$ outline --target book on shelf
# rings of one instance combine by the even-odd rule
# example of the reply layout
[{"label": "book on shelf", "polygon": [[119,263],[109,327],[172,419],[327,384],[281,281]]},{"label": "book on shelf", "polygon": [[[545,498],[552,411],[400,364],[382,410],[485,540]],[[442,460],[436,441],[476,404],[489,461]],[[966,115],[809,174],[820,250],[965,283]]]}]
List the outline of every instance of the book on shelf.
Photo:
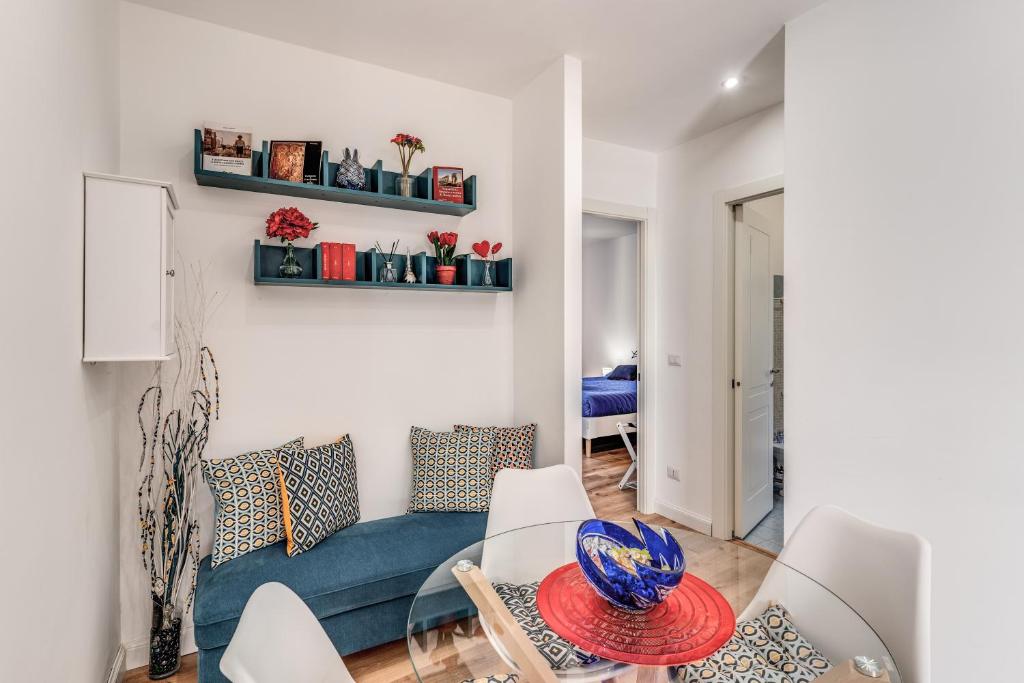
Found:
[{"label": "book on shelf", "polygon": [[340,246],[340,262],[341,268],[339,276],[341,280],[354,281],[356,278],[356,253],[355,244],[349,243],[342,243]]},{"label": "book on shelf", "polygon": [[320,258],[321,262],[320,265],[321,279],[326,280],[332,279],[330,269],[329,243],[325,242],[321,242],[319,245]]},{"label": "book on shelf", "polygon": [[464,173],[463,168],[438,166],[432,167],[433,193],[434,200],[456,203],[464,203]]},{"label": "book on shelf", "polygon": [[331,273],[331,279],[338,280],[342,279],[342,263],[341,244],[332,242],[330,245],[330,259],[331,263],[330,267]]},{"label": "book on shelf", "polygon": [[269,177],[273,179],[301,183],[322,184],[322,141],[270,141]]},{"label": "book on shelf", "polygon": [[205,170],[252,176],[252,133],[251,129],[204,122],[202,142],[202,168]]}]

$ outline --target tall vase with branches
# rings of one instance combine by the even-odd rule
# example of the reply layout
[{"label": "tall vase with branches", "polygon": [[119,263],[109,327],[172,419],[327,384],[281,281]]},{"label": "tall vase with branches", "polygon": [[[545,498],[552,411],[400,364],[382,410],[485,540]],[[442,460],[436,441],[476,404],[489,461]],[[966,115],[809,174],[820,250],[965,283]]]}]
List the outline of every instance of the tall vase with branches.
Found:
[{"label": "tall vase with branches", "polygon": [[153,679],[165,678],[176,672],[180,665],[180,632],[182,615],[192,608],[199,559],[200,527],[195,508],[195,500],[201,476],[200,460],[208,440],[211,421],[219,418],[219,377],[213,353],[203,342],[210,302],[204,291],[201,270],[191,272],[195,297],[186,292],[186,298],[191,304],[182,318],[176,318],[174,335],[177,348],[175,366],[158,365],[149,387],[143,392],[138,406],[137,417],[142,442],[138,502],[142,562],[149,576],[152,605],[149,676]]}]

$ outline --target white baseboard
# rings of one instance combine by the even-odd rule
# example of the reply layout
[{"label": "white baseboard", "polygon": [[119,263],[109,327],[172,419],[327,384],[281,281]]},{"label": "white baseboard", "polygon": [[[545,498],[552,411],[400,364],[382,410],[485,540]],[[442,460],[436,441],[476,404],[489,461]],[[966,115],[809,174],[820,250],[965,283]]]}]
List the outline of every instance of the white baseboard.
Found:
[{"label": "white baseboard", "polygon": [[119,644],[118,648],[115,654],[110,670],[108,674],[107,683],[121,683],[126,671],[126,654],[125,647]]},{"label": "white baseboard", "polygon": [[[148,665],[149,657],[149,641],[148,637],[124,644],[123,649],[126,653],[125,659],[126,663],[126,669],[129,670]],[[187,655],[197,651],[194,635],[194,626],[190,624],[182,626],[181,635],[181,655]]]},{"label": "white baseboard", "polygon": [[712,526],[710,517],[704,516],[665,502],[656,500],[654,504],[655,512],[676,522],[704,534],[710,535]]}]

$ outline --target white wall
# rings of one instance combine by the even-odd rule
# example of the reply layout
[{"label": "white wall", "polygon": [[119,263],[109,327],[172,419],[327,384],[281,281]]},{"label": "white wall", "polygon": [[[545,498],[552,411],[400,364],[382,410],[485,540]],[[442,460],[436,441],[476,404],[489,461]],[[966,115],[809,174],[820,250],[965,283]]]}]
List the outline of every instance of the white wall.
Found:
[{"label": "white wall", "polygon": [[582,181],[583,197],[589,200],[596,200],[638,207],[655,207],[657,158],[655,153],[588,138],[583,138],[583,160]]},{"label": "white wall", "polygon": [[1017,204],[1024,191],[1020,160],[1024,154],[1024,48],[1019,35],[1024,5],[1012,0],[931,2],[927,0],[835,0],[792,22],[787,29],[786,253],[787,531],[814,505],[833,502],[875,522],[917,532],[931,540],[934,550],[933,681],[1010,681],[1018,677],[1016,623],[1024,598],[1020,573],[1024,552],[1018,538],[1024,513],[1020,427],[1024,406],[1024,318],[1021,314],[1021,259],[1024,243]]},{"label": "white wall", "polygon": [[[620,364],[636,363],[631,357],[631,352],[638,349],[637,300],[638,293],[637,250],[638,242],[635,230],[632,234],[608,239],[584,240],[583,248],[582,327],[582,372],[584,377],[601,375],[603,367],[613,367]],[[584,235],[593,216],[585,214],[583,218]]]},{"label": "white wall", "polygon": [[[712,381],[713,193],[783,173],[783,108],[780,104],[658,155],[657,180],[658,220],[655,234],[658,279],[657,306],[659,352],[654,360],[663,367],[653,398],[658,426],[655,499],[658,512],[701,530],[710,530],[712,478]],[[669,465],[680,468],[680,481],[668,480],[666,470]],[[667,367],[667,354],[681,355],[682,367]]]},{"label": "white wall", "polygon": [[517,264],[516,275],[514,348],[515,352],[514,414],[516,423],[538,422],[535,463],[545,466],[563,462],[581,470],[581,397],[579,386],[581,363],[581,331],[582,115],[581,64],[577,59],[563,55],[514,97],[515,219],[517,241],[526,246]]},{"label": "white wall", "polygon": [[[322,224],[309,241],[355,241],[360,249],[398,238],[416,252],[428,248],[424,234],[433,228],[459,231],[461,252],[480,239],[505,242],[502,255],[516,257],[517,276],[529,287],[529,271],[521,272],[512,234],[512,160],[510,144],[480,144],[487,137],[512,137],[511,101],[126,3],[122,5],[122,171],[174,181],[181,202],[176,237],[181,264],[203,264],[207,289],[223,298],[209,326],[208,342],[216,355],[221,377],[222,419],[213,425],[207,457],[222,457],[280,443],[301,433],[316,444],[350,431],[356,448],[363,519],[404,513],[410,485],[409,427],[450,428],[453,423],[504,424],[512,421],[512,295],[262,287],[252,285],[252,240],[263,236],[264,217],[280,206],[296,205]],[[332,153],[355,145],[366,163],[381,158],[391,170],[399,168],[397,152],[388,141],[397,130],[422,136],[428,151],[414,160],[414,172],[432,164],[458,164],[479,178],[478,210],[462,219],[435,215],[199,187],[192,176],[192,130],[206,120],[252,125],[256,138],[322,139]],[[127,422],[122,459],[124,532],[123,633],[134,654],[147,638],[146,591],[137,556],[133,513],[137,434]],[[146,378],[141,372],[126,380],[124,414],[130,416]],[[211,513],[206,497],[201,512],[206,540],[212,534]]]},{"label": "white wall", "polygon": [[116,368],[110,364],[82,365],[83,171],[117,171],[117,6],[109,0],[35,0],[5,4],[0,44],[0,91],[4,92],[0,123],[6,137],[0,184],[3,189],[6,248],[0,291],[0,349],[0,432],[3,436],[0,516],[8,526],[0,575],[4,598],[0,618],[0,678],[12,681],[52,681],[91,683],[105,679],[118,646],[118,522],[115,411]]}]

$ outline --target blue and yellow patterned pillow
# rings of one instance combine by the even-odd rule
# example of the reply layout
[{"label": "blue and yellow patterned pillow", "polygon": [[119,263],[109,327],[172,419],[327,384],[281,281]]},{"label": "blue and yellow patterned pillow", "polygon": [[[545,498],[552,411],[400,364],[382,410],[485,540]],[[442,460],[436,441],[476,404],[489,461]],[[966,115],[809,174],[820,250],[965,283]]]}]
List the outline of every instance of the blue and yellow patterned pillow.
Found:
[{"label": "blue and yellow patterned pillow", "polygon": [[360,517],[355,454],[350,435],[344,435],[337,442],[307,449],[285,449],[278,457],[284,516],[287,555],[294,556],[312,548],[330,535],[359,521]]},{"label": "blue and yellow patterned pillow", "polygon": [[202,461],[204,476],[215,502],[215,531],[212,562],[214,568],[227,561],[285,539],[278,480],[278,456],[284,450],[304,447],[304,437],[299,437],[278,448],[256,451],[225,459],[210,459]]},{"label": "blue and yellow patterned pillow", "polygon": [[492,479],[500,469],[533,469],[534,444],[537,425],[534,423],[515,427],[481,427],[465,425],[455,425],[455,431],[478,431],[491,438],[492,454]]},{"label": "blue and yellow patterned pillow", "polygon": [[491,438],[488,433],[478,430],[439,432],[413,427],[410,433],[412,456],[413,489],[408,512],[440,511],[445,512],[472,512],[488,510],[492,483],[491,462]]}]

